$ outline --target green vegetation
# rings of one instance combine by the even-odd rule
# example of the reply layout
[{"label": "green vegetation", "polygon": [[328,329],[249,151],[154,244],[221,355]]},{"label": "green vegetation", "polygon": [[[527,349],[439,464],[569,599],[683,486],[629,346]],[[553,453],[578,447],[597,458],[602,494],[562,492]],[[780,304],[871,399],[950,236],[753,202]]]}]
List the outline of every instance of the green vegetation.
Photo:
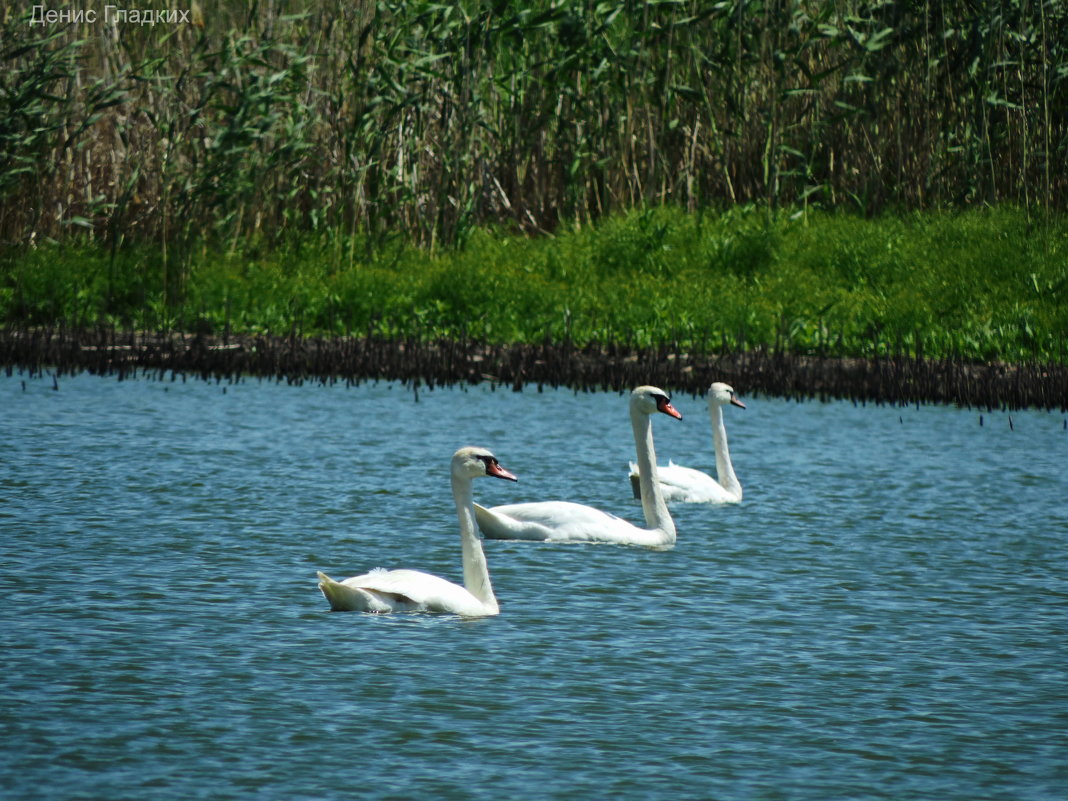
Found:
[{"label": "green vegetation", "polygon": [[895,353],[988,360],[1067,360],[1068,6],[1061,0],[1014,2],[835,0],[537,0],[459,0],[352,0],[249,2],[189,3],[189,22],[140,25],[106,18],[108,6],[13,4],[0,15],[0,325],[62,324],[212,331],[481,338],[498,342],[671,342],[696,351],[761,347],[842,357]]},{"label": "green vegetation", "polygon": [[161,241],[180,272],[186,252],[207,240],[229,248],[252,236],[270,240],[296,232],[333,231],[384,237],[397,233],[426,246],[453,245],[482,225],[506,223],[532,233],[668,202],[689,210],[740,203],[849,209],[862,214],[1010,203],[1042,213],[1065,207],[1068,194],[1068,5],[1061,0],[1017,2],[838,0],[536,0],[358,0],[190,3],[190,23],[140,25],[106,19],[106,7],[60,2],[43,4],[77,23],[33,25],[31,1],[0,11],[0,242],[22,245],[77,233],[122,247],[129,241]]},{"label": "green vegetation", "polygon": [[90,246],[44,245],[0,272],[0,319],[25,326],[61,322],[84,326],[315,335],[376,334],[417,338],[462,337],[498,342],[624,342],[635,345],[674,343],[698,353],[769,346],[786,352],[835,356],[910,355],[978,361],[1068,361],[1068,219],[1035,223],[1023,212],[1007,208],[954,214],[900,216],[868,220],[841,214],[774,215],[756,208],[694,214],[664,207],[631,213],[557,235],[532,238],[481,230],[472,233],[465,247],[436,253],[401,243],[365,254],[364,241],[329,235],[296,238],[270,248],[253,245],[225,253],[203,248],[180,285],[170,280],[158,247],[126,248],[114,256]]}]

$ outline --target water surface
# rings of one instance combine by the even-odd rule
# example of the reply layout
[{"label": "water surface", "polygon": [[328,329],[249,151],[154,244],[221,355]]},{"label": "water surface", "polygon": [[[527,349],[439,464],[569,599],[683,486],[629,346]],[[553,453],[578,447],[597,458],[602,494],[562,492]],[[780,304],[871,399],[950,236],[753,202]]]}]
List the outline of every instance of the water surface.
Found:
[{"label": "water surface", "polygon": [[[459,544],[448,479],[448,457],[461,444],[489,446],[521,482],[480,481],[475,496],[486,504],[553,498],[582,501],[639,521],[625,472],[633,448],[624,397],[615,394],[492,390],[486,386],[419,392],[383,382],[359,387],[69,378],[59,380],[0,377],[0,793],[6,799],[440,798],[445,799],[1015,799],[1068,797],[1068,595],[1066,573],[1068,431],[1056,413],[980,413],[940,407],[901,408],[789,402],[740,393],[750,408],[726,410],[732,454],[746,497],[739,507],[674,506],[679,545],[666,552],[612,546],[490,542],[485,545],[502,615],[473,622],[448,616],[331,613],[315,586],[316,568],[341,578],[376,566],[417,568],[460,580]],[[708,471],[713,465],[708,418],[699,399],[677,396],[685,420],[655,419],[658,454]]]}]

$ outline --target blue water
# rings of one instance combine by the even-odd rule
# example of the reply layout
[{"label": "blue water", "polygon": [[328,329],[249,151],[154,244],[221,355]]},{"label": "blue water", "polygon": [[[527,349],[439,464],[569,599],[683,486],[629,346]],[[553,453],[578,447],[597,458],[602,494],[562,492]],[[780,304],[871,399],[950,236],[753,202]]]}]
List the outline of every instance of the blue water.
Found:
[{"label": "blue water", "polygon": [[[732,453],[746,496],[740,507],[675,506],[680,542],[667,553],[614,546],[488,542],[485,547],[502,615],[473,621],[446,616],[331,613],[316,587],[316,568],[342,578],[376,566],[417,568],[460,580],[459,544],[448,479],[448,457],[461,444],[489,446],[521,482],[477,481],[475,497],[487,504],[566,497],[640,520],[625,472],[632,447],[624,397],[609,393],[491,391],[487,386],[419,392],[396,385],[331,386],[134,381],[82,376],[53,380],[0,377],[0,797],[7,799],[739,799],[1047,800],[1068,797],[1068,433],[1060,414],[980,412],[939,407],[902,408],[790,402],[738,392],[749,408],[726,410]],[[676,396],[684,421],[655,420],[658,455],[707,470],[713,465],[708,420],[700,400]]]}]

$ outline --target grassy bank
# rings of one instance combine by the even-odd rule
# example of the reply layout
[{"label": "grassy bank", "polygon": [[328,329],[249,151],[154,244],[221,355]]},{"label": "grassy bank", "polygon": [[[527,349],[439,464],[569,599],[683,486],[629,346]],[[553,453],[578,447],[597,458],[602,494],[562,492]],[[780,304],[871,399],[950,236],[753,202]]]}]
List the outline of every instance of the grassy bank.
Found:
[{"label": "grassy bank", "polygon": [[85,4],[8,4],[0,17],[0,324],[21,349],[39,327],[274,337],[378,335],[391,343],[440,340],[522,346],[557,343],[565,357],[586,343],[680,354],[767,354],[854,359],[888,356],[987,363],[1068,364],[1068,116],[1068,10],[1060,0],[1027,3],[698,0],[558,0],[437,3],[424,0],[285,0],[253,4],[227,0],[163,13],[149,25]]},{"label": "grassy bank", "polygon": [[761,207],[698,213],[665,207],[612,217],[553,236],[531,238],[478,229],[461,249],[431,252],[399,241],[369,250],[365,239],[331,233],[293,237],[275,246],[245,242],[230,251],[199,247],[183,272],[170,270],[162,248],[133,245],[113,251],[97,244],[46,244],[0,261],[0,319],[9,325],[111,326],[120,329],[339,336],[372,332],[389,337],[473,339],[494,343],[620,343],[641,347],[669,344],[694,353],[739,352],[764,347],[792,354],[861,358],[896,354],[935,359],[1068,363],[1068,219],[1058,216],[1036,219],[1009,207],[952,214],[913,214],[869,220],[839,213],[769,214]]}]

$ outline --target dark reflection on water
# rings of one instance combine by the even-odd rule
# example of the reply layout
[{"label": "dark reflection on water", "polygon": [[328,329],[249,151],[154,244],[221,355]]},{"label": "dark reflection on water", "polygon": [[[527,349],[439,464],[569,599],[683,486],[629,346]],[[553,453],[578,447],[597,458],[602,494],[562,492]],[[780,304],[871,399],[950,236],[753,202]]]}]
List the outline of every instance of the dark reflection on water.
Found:
[{"label": "dark reflection on water", "polygon": [[[1067,592],[1065,588],[1068,442],[1061,416],[1037,412],[994,415],[942,408],[898,409],[746,398],[748,410],[727,410],[732,454],[747,497],[740,507],[675,506],[680,541],[673,551],[492,542],[485,547],[503,614],[493,619],[332,614],[314,586],[317,567],[341,577],[376,566],[422,568],[459,581],[459,549],[446,469],[450,452],[463,443],[490,446],[521,483],[480,482],[475,495],[487,504],[549,497],[582,501],[639,520],[625,474],[632,446],[624,399],[618,395],[489,391],[486,387],[411,393],[396,384],[335,388],[114,381],[83,376],[52,383],[0,378],[0,669],[0,790],[5,798],[142,799],[363,797],[378,798],[1045,799],[1068,796]],[[656,420],[658,454],[706,470],[713,465],[707,418],[699,401],[679,396],[684,421]]]}]

